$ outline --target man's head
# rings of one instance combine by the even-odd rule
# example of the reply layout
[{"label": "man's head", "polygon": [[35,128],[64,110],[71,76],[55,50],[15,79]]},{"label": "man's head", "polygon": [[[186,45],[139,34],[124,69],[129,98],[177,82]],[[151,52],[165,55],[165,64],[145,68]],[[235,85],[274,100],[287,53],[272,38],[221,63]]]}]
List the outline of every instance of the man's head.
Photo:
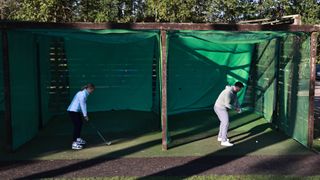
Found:
[{"label": "man's head", "polygon": [[243,83],[239,82],[236,82],[234,85],[234,90],[233,88],[234,92],[238,92],[241,91],[244,86]]},{"label": "man's head", "polygon": [[82,90],[86,89],[90,95],[91,94],[93,93],[95,89],[95,85],[91,83],[89,83],[83,87]]}]

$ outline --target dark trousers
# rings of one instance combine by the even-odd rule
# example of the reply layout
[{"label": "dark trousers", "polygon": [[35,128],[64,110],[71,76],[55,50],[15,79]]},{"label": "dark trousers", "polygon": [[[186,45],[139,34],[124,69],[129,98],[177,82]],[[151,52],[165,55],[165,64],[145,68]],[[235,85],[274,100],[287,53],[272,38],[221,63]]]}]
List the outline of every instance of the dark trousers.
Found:
[{"label": "dark trousers", "polygon": [[70,112],[69,110],[68,114],[69,113],[70,118],[72,121],[74,126],[73,133],[73,141],[76,141],[77,138],[81,138],[80,137],[82,126],[83,120],[82,122],[82,117],[81,113],[77,112]]}]

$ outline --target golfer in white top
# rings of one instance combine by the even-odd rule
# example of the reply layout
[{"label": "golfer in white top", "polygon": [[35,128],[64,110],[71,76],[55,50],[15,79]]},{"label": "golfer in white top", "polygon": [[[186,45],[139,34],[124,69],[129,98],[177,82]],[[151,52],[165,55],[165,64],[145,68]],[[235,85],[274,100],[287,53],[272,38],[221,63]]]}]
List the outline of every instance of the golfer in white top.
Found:
[{"label": "golfer in white top", "polygon": [[93,84],[89,83],[80,90],[82,91],[77,92],[67,110],[72,121],[74,126],[73,135],[72,149],[78,150],[83,148],[83,145],[87,144],[86,143],[86,141],[81,138],[80,137],[82,126],[82,115],[87,122],[89,119],[87,115],[87,104],[86,106],[87,97],[95,90],[95,86]]},{"label": "golfer in white top", "polygon": [[228,110],[234,109],[239,113],[241,113],[241,109],[238,101],[237,94],[244,86],[241,82],[237,82],[232,86],[226,86],[226,87],[220,94],[214,105],[214,110],[218,117],[220,121],[220,124],[218,137],[218,141],[221,141],[221,145],[224,146],[233,146],[233,144],[229,142],[229,138],[228,140],[227,135],[229,124],[229,119]]}]

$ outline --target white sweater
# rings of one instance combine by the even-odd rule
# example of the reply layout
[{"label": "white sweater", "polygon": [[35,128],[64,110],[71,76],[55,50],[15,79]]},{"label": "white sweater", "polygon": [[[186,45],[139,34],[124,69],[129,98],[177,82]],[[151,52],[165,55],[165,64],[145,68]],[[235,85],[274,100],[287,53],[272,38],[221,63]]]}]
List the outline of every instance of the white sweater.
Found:
[{"label": "white sweater", "polygon": [[233,109],[241,108],[238,102],[237,93],[233,91],[234,86],[226,86],[226,87],[220,94],[217,99],[215,103],[215,106],[222,108]]}]

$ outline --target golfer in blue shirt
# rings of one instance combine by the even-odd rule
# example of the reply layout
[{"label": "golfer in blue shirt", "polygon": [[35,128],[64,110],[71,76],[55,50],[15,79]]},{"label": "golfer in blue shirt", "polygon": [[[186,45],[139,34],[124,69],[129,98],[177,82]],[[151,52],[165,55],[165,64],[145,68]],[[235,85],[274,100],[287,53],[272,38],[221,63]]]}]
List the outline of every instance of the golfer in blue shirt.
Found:
[{"label": "golfer in blue shirt", "polygon": [[74,126],[73,135],[72,149],[78,150],[83,148],[83,145],[87,144],[86,143],[86,141],[81,138],[80,137],[82,126],[82,115],[87,122],[89,119],[87,113],[87,104],[86,106],[87,97],[94,92],[95,88],[95,86],[91,83],[89,83],[80,90],[82,91],[77,92],[67,110],[72,121]]}]

